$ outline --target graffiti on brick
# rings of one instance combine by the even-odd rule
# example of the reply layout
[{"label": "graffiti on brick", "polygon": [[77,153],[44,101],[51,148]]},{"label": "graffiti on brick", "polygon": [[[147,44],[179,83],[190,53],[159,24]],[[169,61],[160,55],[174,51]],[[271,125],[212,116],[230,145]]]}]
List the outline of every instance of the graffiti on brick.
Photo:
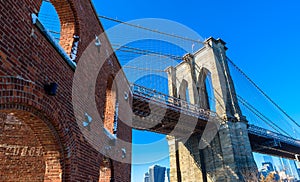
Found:
[{"label": "graffiti on brick", "polygon": [[22,123],[18,122],[13,122],[15,123],[11,122],[6,122],[5,124],[4,122],[3,129],[4,131],[19,130],[23,129],[22,128]]},{"label": "graffiti on brick", "polygon": [[43,148],[41,147],[36,147],[24,146],[16,145],[0,144],[0,151],[4,150],[3,151],[4,155],[7,156],[19,156],[23,157],[28,156],[42,156],[43,154]]},{"label": "graffiti on brick", "polygon": [[21,130],[26,130],[26,126],[20,121],[15,117],[10,115],[5,115],[5,117],[3,113],[0,113],[0,130],[4,131]]}]

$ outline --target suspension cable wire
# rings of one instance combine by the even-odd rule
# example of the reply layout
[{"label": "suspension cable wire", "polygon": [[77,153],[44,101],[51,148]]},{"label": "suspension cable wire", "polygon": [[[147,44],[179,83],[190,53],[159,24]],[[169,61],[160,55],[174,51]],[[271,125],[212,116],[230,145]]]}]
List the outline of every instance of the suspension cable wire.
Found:
[{"label": "suspension cable wire", "polygon": [[[279,133],[282,133],[279,131],[281,131],[291,137],[290,135],[283,130],[277,125],[272,121],[260,112],[253,106],[244,99],[241,96],[237,95],[238,99],[241,103],[242,104],[250,111],[259,118],[265,123]],[[216,98],[209,97],[209,99],[220,104],[220,101]],[[217,90],[213,89],[219,96],[220,94]],[[223,111],[224,110],[226,109],[222,107]]]},{"label": "suspension cable wire", "polygon": [[227,57],[228,62],[232,64],[248,81],[264,96],[278,109],[288,118],[297,126],[300,128],[300,124],[295,121],[290,115],[289,116],[285,110],[284,110],[269,97],[257,84],[240,69],[231,59]]},{"label": "suspension cable wire", "polygon": [[[275,130],[279,133],[283,132],[284,133],[290,137],[292,136],[289,134],[278,126],[278,125],[271,120],[259,111],[252,105],[243,98],[240,96],[236,94],[237,97],[241,104],[242,104],[247,108],[254,114],[258,117],[264,122]],[[274,128],[275,127],[277,128]],[[280,130],[277,130],[278,129]]]},{"label": "suspension cable wire", "polygon": [[[120,49],[116,51],[131,53],[141,55],[151,56],[155,56],[160,58],[163,57],[167,57],[163,55],[158,53],[152,53],[142,52],[138,52],[131,50],[126,50]],[[176,58],[168,57],[174,60],[181,60],[177,58]]]},{"label": "suspension cable wire", "polygon": [[136,28],[148,31],[155,33],[156,33],[168,36],[175,38],[181,39],[187,41],[195,43],[204,44],[204,42],[202,41],[196,40],[189,38],[184,37],[177,35],[175,35],[164,32],[152,29],[137,25],[126,22],[112,18],[106,16],[100,15],[97,16],[100,18],[101,18],[111,21],[126,25]]},{"label": "suspension cable wire", "polygon": [[152,69],[144,68],[129,66],[124,66],[121,68],[135,69],[136,70],[149,71],[158,72],[165,73],[165,71],[164,70]]},{"label": "suspension cable wire", "polygon": [[[279,133],[281,133],[282,132],[291,137],[290,134],[289,134],[279,127],[278,125],[268,118],[252,105],[239,95],[235,94],[238,100],[242,104],[252,113],[258,117],[265,123]],[[214,100],[215,100],[219,103],[220,103],[216,98],[212,99],[214,98],[209,97],[209,99]],[[196,67],[197,69],[200,73],[200,68],[197,64]],[[219,96],[220,94],[217,90],[213,89]]]},{"label": "suspension cable wire", "polygon": [[[126,48],[124,49],[134,50],[131,52],[134,53],[142,53],[144,55],[150,54],[162,56],[168,57],[174,60],[182,60],[182,56],[173,55],[171,54],[167,54],[159,52],[143,49],[138,48],[125,45],[113,44],[111,45],[114,47],[119,47],[114,50],[119,51],[124,51],[121,49]],[[133,52],[134,51],[139,51],[137,52]]]}]

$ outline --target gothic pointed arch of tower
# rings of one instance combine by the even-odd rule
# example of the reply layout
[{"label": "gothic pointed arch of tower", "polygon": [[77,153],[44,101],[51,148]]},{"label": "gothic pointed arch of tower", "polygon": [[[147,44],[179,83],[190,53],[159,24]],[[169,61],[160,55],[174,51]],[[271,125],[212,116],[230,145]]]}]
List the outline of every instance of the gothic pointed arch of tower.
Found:
[{"label": "gothic pointed arch of tower", "polygon": [[208,90],[206,82],[207,79],[210,79],[210,72],[207,68],[203,67],[200,70],[199,75],[197,81],[197,88],[199,95],[199,106],[204,109],[208,109],[210,108],[209,99]]},{"label": "gothic pointed arch of tower", "polygon": [[183,79],[180,84],[178,94],[179,96],[178,97],[183,100],[186,101],[188,100],[188,91],[187,93],[188,89],[188,82],[184,79]]}]

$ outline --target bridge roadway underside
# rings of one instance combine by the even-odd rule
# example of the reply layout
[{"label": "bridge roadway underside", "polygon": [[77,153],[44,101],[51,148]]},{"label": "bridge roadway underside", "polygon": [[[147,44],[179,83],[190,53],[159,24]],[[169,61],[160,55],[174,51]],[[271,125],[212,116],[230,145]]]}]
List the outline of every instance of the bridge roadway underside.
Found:
[{"label": "bridge roadway underside", "polygon": [[[174,104],[169,104],[157,102],[150,99],[144,98],[134,94],[133,101],[133,128],[140,130],[145,130],[158,133],[170,135],[175,137],[180,140],[180,138],[185,139],[190,136],[194,133],[198,133],[200,138],[203,133],[208,122],[214,119],[208,115],[195,115],[195,113],[189,112],[182,110],[178,109]],[[295,160],[295,154],[300,154],[300,148],[297,144],[293,144],[284,140],[276,140],[271,137],[259,135],[254,133],[249,130],[248,134],[253,152],[261,153],[271,155],[278,156]]]},{"label": "bridge roadway underside", "polygon": [[208,118],[206,120],[203,115],[202,117],[198,117],[192,113],[184,112],[171,104],[165,104],[152,102],[144,98],[142,99],[136,96],[135,96],[133,100],[133,124],[132,122],[134,128],[140,130],[146,130],[158,133],[170,135],[174,136],[178,138],[190,136],[193,133],[197,133],[202,134],[206,126]]},{"label": "bridge roadway underside", "polygon": [[290,159],[295,160],[295,154],[299,154],[300,153],[300,149],[299,146],[294,145],[289,143],[290,142],[281,141],[271,138],[265,136],[261,136],[249,133],[249,137],[253,153],[254,152],[261,153],[270,155],[277,156]]}]

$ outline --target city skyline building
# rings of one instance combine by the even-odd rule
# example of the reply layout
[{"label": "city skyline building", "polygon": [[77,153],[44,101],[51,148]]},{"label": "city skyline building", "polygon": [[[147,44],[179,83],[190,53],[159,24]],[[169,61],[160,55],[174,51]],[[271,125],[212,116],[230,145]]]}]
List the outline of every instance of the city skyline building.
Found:
[{"label": "city skyline building", "polygon": [[144,175],[144,182],[150,182],[149,173],[147,171]]},{"label": "city skyline building", "polygon": [[296,161],[289,160],[291,161],[289,161],[290,163],[292,173],[296,180],[300,180],[299,171],[298,172]]},{"label": "city skyline building", "polygon": [[273,167],[276,168],[275,165],[273,158],[270,156],[265,155],[263,156],[264,162],[268,162],[272,163]]},{"label": "city skyline building", "polygon": [[149,169],[149,181],[152,182],[165,182],[165,175],[166,167],[164,167],[157,165],[153,165],[155,166],[151,166]]},{"label": "city skyline building", "polygon": [[274,163],[268,162],[264,162],[262,163],[263,169],[264,169],[270,172],[275,171],[273,164]]},{"label": "city skyline building", "polygon": [[282,162],[284,169],[283,169],[285,172],[287,176],[293,176],[290,164],[288,160],[286,159],[282,159],[281,158]]},{"label": "city skyline building", "polygon": [[[262,176],[267,177],[270,173],[274,173],[276,179],[292,181],[296,181],[300,180],[300,166],[299,162],[293,161],[295,160],[290,160],[282,158],[269,156],[264,155],[263,157],[262,155],[262,160],[261,167],[259,171],[259,175],[264,175]],[[278,179],[277,177],[278,175]]]},{"label": "city skyline building", "polygon": [[167,179],[168,181],[166,182],[170,182],[170,168],[167,168],[166,172],[167,174]]}]

